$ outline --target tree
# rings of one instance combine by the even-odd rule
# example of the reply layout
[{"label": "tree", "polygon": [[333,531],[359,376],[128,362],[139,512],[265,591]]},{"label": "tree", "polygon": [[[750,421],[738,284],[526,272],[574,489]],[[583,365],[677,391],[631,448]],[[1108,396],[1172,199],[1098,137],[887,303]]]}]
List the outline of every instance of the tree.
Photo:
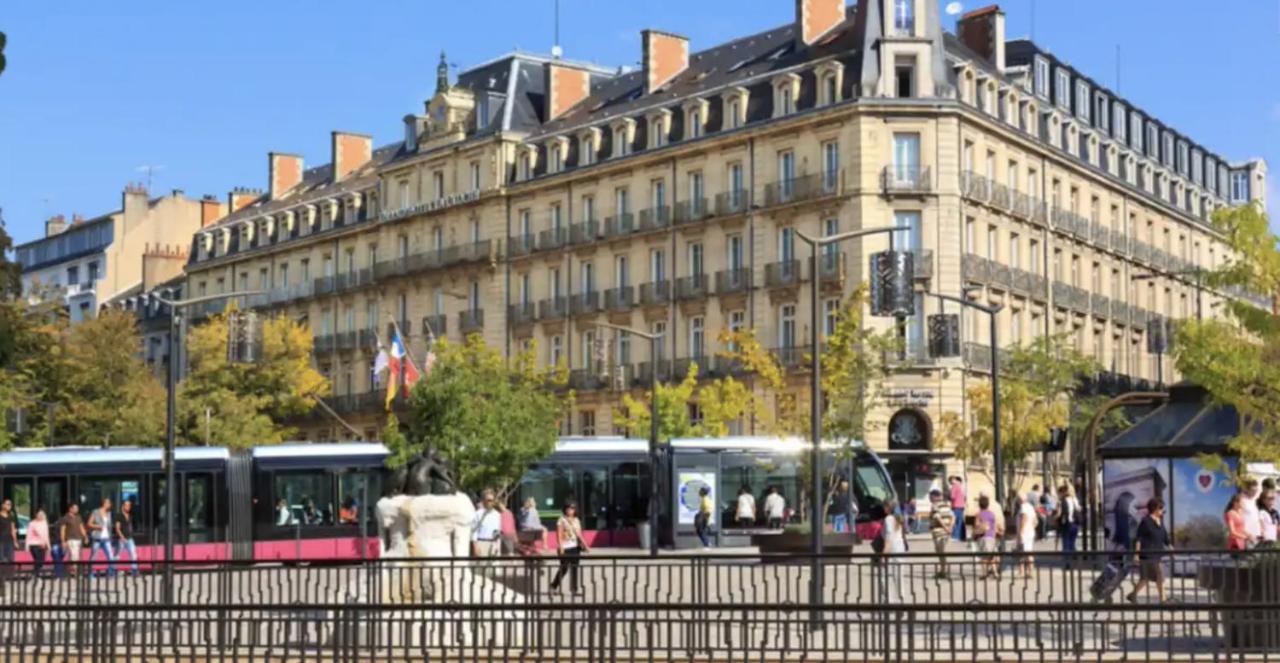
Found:
[{"label": "tree", "polygon": [[60,417],[59,434],[77,443],[101,446],[120,445],[150,446],[163,443],[165,408],[165,388],[140,358],[141,341],[134,314],[107,308],[97,316],[65,328],[63,345],[68,366],[66,385],[68,398],[63,406],[64,416]]},{"label": "tree", "polygon": [[179,411],[178,428],[185,441],[191,444],[220,444],[236,448],[284,442],[296,434],[296,430],[279,422],[310,412],[318,397],[329,392],[329,381],[312,366],[313,339],[309,327],[285,317],[267,318],[261,325],[262,344],[261,359],[255,363],[228,362],[228,311],[193,329],[187,339],[189,373],[179,386],[178,399]]},{"label": "tree", "polygon": [[[675,438],[690,437],[722,437],[728,435],[731,422],[740,420],[748,411],[751,394],[745,385],[731,377],[718,378],[699,387],[698,380],[701,368],[692,362],[681,382],[672,384],[661,383],[657,385],[659,418],[658,443],[664,444]],[[622,395],[622,403],[615,413],[615,423],[635,436],[648,438],[650,433],[650,406],[652,399],[648,391],[640,399],[628,394]],[[690,405],[695,403],[701,411],[701,420],[696,424],[691,420]]]},{"label": "tree", "polygon": [[[1084,377],[1098,372],[1096,363],[1076,350],[1065,335],[1037,337],[1031,344],[1014,346],[1001,366],[1000,393],[1000,417],[1001,445],[1004,475],[1011,486],[1017,485],[1017,471],[1033,453],[1042,449],[1049,441],[1052,429],[1067,427],[1070,417],[1070,404]],[[970,405],[970,421],[955,412],[944,413],[939,424],[939,438],[952,444],[957,458],[967,462],[984,461],[994,454],[992,423],[992,389],[989,381],[969,387],[967,394]]]},{"label": "tree", "polygon": [[13,247],[12,237],[7,232],[3,217],[2,210],[0,210],[0,301],[8,301],[21,296],[21,265],[9,259],[9,254]]},{"label": "tree", "polygon": [[18,446],[41,446],[67,442],[70,438],[65,437],[65,405],[71,400],[68,385],[73,369],[67,355],[65,342],[68,322],[65,306],[61,304],[61,292],[46,288],[38,288],[25,297],[16,297],[0,302],[0,379],[6,385],[0,392],[0,407],[22,420],[21,430],[13,434],[6,434],[6,442]]},{"label": "tree", "polygon": [[407,435],[385,440],[393,453],[388,465],[399,467],[427,448],[435,448],[453,464],[460,487],[473,491],[492,488],[504,498],[516,485],[529,466],[554,452],[562,418],[573,400],[563,389],[568,377],[562,366],[539,370],[536,365],[536,349],[532,348],[507,359],[486,344],[476,334],[460,345],[438,340],[434,349],[436,359],[431,373],[417,383],[411,393]]},{"label": "tree", "polygon": [[1184,377],[1203,386],[1217,403],[1234,407],[1241,417],[1241,433],[1228,443],[1229,450],[1241,459],[1241,466],[1250,462],[1280,462],[1280,316],[1276,316],[1275,299],[1280,292],[1280,252],[1277,248],[1278,237],[1270,231],[1269,220],[1259,204],[1248,205],[1216,211],[1212,217],[1213,226],[1224,236],[1231,253],[1223,265],[1205,275],[1210,287],[1238,292],[1242,290],[1267,297],[1271,302],[1270,310],[1243,299],[1232,299],[1225,302],[1226,320],[1184,321],[1177,326],[1173,350],[1176,366]]}]

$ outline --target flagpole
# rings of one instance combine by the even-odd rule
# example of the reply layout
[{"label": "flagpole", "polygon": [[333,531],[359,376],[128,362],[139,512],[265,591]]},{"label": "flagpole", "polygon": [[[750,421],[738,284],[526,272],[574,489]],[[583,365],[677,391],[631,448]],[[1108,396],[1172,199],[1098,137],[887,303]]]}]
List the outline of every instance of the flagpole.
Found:
[{"label": "flagpole", "polygon": [[[401,330],[395,317],[388,314],[389,317],[395,330],[396,335],[400,337],[405,351],[406,357],[416,370],[418,367],[410,349],[409,343],[404,341],[405,335],[401,333]],[[403,379],[404,371],[400,371],[401,379],[400,386],[403,387]],[[431,336],[434,336],[433,331]]]}]

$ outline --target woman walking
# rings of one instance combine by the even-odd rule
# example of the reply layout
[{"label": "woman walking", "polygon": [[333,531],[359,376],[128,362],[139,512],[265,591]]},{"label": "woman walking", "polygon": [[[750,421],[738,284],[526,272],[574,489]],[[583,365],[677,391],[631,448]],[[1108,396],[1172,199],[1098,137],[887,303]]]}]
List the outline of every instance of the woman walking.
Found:
[{"label": "woman walking", "polygon": [[1227,530],[1227,549],[1234,551],[1244,551],[1251,547],[1255,542],[1246,529],[1244,510],[1244,496],[1240,493],[1236,493],[1231,497],[1224,515],[1224,519]]},{"label": "woman walking", "polygon": [[1257,501],[1261,531],[1260,543],[1276,545],[1280,526],[1280,516],[1277,512],[1276,505],[1276,494],[1274,490],[1264,488]]},{"label": "woman walking", "polygon": [[570,588],[573,594],[581,594],[581,588],[579,582],[579,558],[584,553],[589,552],[589,548],[582,536],[582,530],[577,514],[577,508],[575,502],[567,502],[562,509],[562,514],[557,523],[557,549],[560,560],[560,566],[550,585],[551,591],[559,591],[563,577],[568,573]]},{"label": "woman walking", "polygon": [[898,501],[890,497],[884,504],[884,517],[882,521],[881,536],[883,540],[883,560],[882,569],[884,580],[882,595],[888,603],[902,603],[901,591],[900,564],[895,561],[895,556],[907,553],[903,518],[898,512]]},{"label": "woman walking", "polygon": [[1077,539],[1079,531],[1079,524],[1081,507],[1070,484],[1064,484],[1058,489],[1059,501],[1057,515],[1057,521],[1063,552],[1075,552]]},{"label": "woman walking", "polygon": [[710,488],[706,486],[702,486],[699,490],[699,508],[695,518],[694,527],[703,549],[709,549],[711,545],[710,531],[714,505],[710,497]]},{"label": "woman walking", "polygon": [[976,516],[973,529],[979,550],[983,554],[982,563],[985,569],[980,578],[999,577],[999,561],[995,555],[998,537],[1004,536],[999,527],[999,520],[992,506],[990,498],[981,494],[978,500],[979,512]]},{"label": "woman walking", "polygon": [[26,540],[27,549],[33,560],[32,578],[39,578],[44,565],[46,553],[50,550],[50,537],[46,513],[43,508],[38,508],[32,521],[28,524]]},{"label": "woman walking", "polygon": [[1134,543],[1135,551],[1139,565],[1139,578],[1127,599],[1130,603],[1136,603],[1140,592],[1150,583],[1155,585],[1161,604],[1166,601],[1163,574],[1163,554],[1172,548],[1169,534],[1163,525],[1164,503],[1160,498],[1152,498],[1147,505],[1147,514],[1139,525]]},{"label": "woman walking", "polygon": [[1017,532],[1019,548],[1021,555],[1020,563],[1021,575],[1024,580],[1030,580],[1034,564],[1034,547],[1037,531],[1039,518],[1034,506],[1032,497],[1034,492],[1020,500],[1020,505],[1017,512]]}]

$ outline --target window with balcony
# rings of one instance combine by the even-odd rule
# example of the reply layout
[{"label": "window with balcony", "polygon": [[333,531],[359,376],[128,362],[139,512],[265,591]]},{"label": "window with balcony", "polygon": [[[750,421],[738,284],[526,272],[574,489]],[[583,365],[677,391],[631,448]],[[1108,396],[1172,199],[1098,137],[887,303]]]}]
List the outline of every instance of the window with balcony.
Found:
[{"label": "window with balcony", "polygon": [[665,359],[667,343],[666,334],[667,324],[663,321],[656,321],[650,324],[650,334],[659,337],[658,343],[655,343],[656,349],[656,356],[653,358],[655,362],[661,362]]},{"label": "window with balcony", "polygon": [[590,262],[585,262],[580,265],[580,278],[581,292],[588,294],[595,292],[594,264]]},{"label": "window with balcony", "polygon": [[532,284],[531,279],[531,275],[527,272],[520,275],[519,290],[520,304],[527,306],[531,304],[533,300]]},{"label": "window with balcony", "polygon": [[796,347],[798,339],[796,333],[796,306],[793,304],[785,304],[779,307],[779,313],[778,336],[777,340],[779,348],[787,349]]},{"label": "window with balcony", "polygon": [[558,366],[561,362],[563,358],[563,337],[560,335],[553,335],[548,345],[548,363],[552,366]]},{"label": "window with balcony", "polygon": [[704,275],[703,244],[700,242],[690,242],[687,246],[687,253],[690,275],[696,277]]},{"label": "window with balcony", "polygon": [[918,183],[920,176],[920,134],[916,133],[896,132],[893,135],[893,170],[895,182],[904,185],[914,185]]},{"label": "window with balcony", "polygon": [[662,249],[650,249],[650,281],[657,283],[666,281],[665,276],[666,271],[665,266],[665,251]]},{"label": "window with balcony", "polygon": [[651,181],[650,191],[651,195],[650,197],[651,207],[655,209],[659,209],[666,206],[665,191],[665,180],[661,179],[656,179]]},{"label": "window with balcony", "polygon": [[825,337],[830,337],[835,334],[835,330],[839,319],[840,301],[838,298],[828,298],[823,301],[823,312],[824,328],[823,333]]},{"label": "window with balcony", "polygon": [[1021,239],[1018,233],[1010,233],[1009,244],[1009,249],[1007,259],[1007,264],[1018,269],[1022,267],[1020,250],[1021,246]]},{"label": "window with balcony", "polygon": [[624,254],[615,256],[615,283],[617,288],[625,288],[630,286],[629,265],[629,257]]},{"label": "window with balcony", "polygon": [[705,340],[704,319],[701,315],[690,318],[689,333],[689,353],[692,358],[700,358],[704,356],[705,352]]},{"label": "window with balcony", "polygon": [[615,214],[620,217],[629,212],[629,189],[621,187],[615,190]]},{"label": "window with balcony", "polygon": [[1028,245],[1028,269],[1033,274],[1039,275],[1041,272],[1041,254],[1039,241],[1035,239],[1030,239]]},{"label": "window with balcony", "polygon": [[835,190],[838,182],[839,166],[840,161],[839,156],[839,144],[835,141],[829,141],[822,144],[823,162],[823,185],[824,191],[830,192]]},{"label": "window with balcony", "polygon": [[744,262],[743,237],[739,233],[726,237],[727,255],[727,262],[730,270],[739,270],[743,268]]},{"label": "window with balcony", "polygon": [[892,240],[895,250],[918,251],[922,249],[922,216],[920,211],[910,210],[900,210],[894,212],[894,226],[904,229],[896,231],[892,234]]},{"label": "window with balcony", "polygon": [[794,260],[795,252],[795,243],[794,230],[790,227],[779,228],[779,251],[778,255],[779,261],[788,262]]}]

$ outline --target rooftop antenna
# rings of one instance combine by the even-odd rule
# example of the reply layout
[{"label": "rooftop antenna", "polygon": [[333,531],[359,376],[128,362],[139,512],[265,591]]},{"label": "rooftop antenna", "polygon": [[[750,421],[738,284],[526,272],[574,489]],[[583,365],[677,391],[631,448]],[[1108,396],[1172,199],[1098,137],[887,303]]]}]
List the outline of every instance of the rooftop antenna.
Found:
[{"label": "rooftop antenna", "polygon": [[553,45],[551,49],[551,54],[553,58],[558,59],[562,57],[563,51],[560,44],[560,4],[559,0],[554,0],[554,36]]},{"label": "rooftop antenna", "polygon": [[143,165],[136,168],[137,172],[145,172],[147,177],[147,190],[151,192],[153,179],[155,171],[163,170],[166,167],[163,165]]}]

